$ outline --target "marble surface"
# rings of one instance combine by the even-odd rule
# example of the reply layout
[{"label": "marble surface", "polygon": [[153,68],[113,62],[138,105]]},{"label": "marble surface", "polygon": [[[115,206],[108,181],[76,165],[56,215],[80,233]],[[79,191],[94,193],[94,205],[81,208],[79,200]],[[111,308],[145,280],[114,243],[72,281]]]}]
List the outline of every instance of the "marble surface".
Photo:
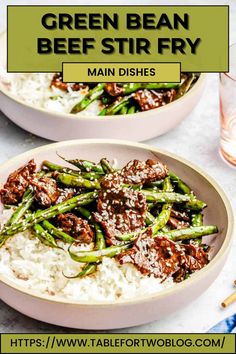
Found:
[{"label": "marble surface", "polygon": [[[226,164],[219,155],[219,119],[218,96],[218,74],[209,74],[204,95],[196,108],[176,129],[163,136],[146,142],[148,144],[173,152],[190,160],[201,167],[221,185],[231,201],[234,211],[236,207],[236,190],[235,186],[236,176],[236,170]],[[112,331],[117,333],[122,332],[136,333],[141,332],[147,333],[156,332],[166,333],[181,332],[204,332],[217,322],[236,312],[236,303],[224,310],[220,308],[221,301],[233,291],[233,282],[236,277],[236,267],[235,263],[236,243],[235,239],[226,264],[217,279],[204,294],[187,307],[159,321],[138,327]],[[46,144],[50,142],[25,132],[11,122],[0,111],[0,163],[12,157],[27,150]],[[24,332],[31,333],[81,333],[81,331],[48,325],[26,317],[12,309],[0,301],[0,333],[20,333]],[[229,4],[231,11],[231,24],[236,22],[236,6],[235,1],[216,1],[199,1],[194,3],[213,4]],[[169,1],[168,4],[190,4],[190,1]],[[231,32],[231,42],[236,42],[236,33],[232,27]],[[1,1],[2,10],[6,4],[14,4],[19,1]],[[46,3],[42,1],[20,1],[24,3]],[[148,1],[149,5],[162,3],[157,1]],[[129,0],[130,5],[143,2]],[[58,0],[57,3],[66,4],[71,2]],[[100,1],[96,4],[105,4],[107,1]],[[4,28],[4,22],[2,22],[0,30]],[[122,4],[120,0],[113,3]],[[75,0],[73,3],[83,3]]]}]

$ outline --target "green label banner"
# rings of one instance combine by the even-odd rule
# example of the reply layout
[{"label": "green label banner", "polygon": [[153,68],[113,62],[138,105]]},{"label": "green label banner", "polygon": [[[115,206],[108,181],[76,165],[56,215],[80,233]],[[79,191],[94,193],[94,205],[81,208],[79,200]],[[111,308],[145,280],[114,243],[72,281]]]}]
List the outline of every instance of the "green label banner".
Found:
[{"label": "green label banner", "polygon": [[9,353],[13,354],[26,353],[235,353],[235,336],[230,334],[154,334],[145,334],[141,333],[137,334],[102,334],[98,333],[96,334],[6,334],[1,334],[1,353]]},{"label": "green label banner", "polygon": [[229,6],[107,6],[99,6],[8,6],[8,72],[49,72],[62,71],[62,62],[99,63],[150,63],[154,62],[163,63],[181,63],[182,71],[209,72],[217,72],[228,71],[228,53],[229,39],[228,28],[229,24],[228,20]]}]

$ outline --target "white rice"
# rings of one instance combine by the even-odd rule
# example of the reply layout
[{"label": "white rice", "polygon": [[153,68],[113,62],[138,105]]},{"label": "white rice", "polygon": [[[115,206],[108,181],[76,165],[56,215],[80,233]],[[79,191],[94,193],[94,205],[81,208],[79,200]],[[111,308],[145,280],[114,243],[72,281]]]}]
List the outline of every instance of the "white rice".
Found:
[{"label": "white rice", "polygon": [[[68,299],[88,301],[116,301],[124,299],[136,298],[140,296],[160,291],[173,285],[173,281],[171,277],[163,283],[153,277],[144,276],[131,264],[120,265],[113,259],[104,257],[95,274],[83,278],[69,279],[65,278],[63,273],[70,276],[78,273],[83,265],[72,260],[67,252],[60,249],[53,249],[44,245],[28,231],[24,231],[10,238],[0,250],[0,274],[14,281],[14,283],[29,289],[36,290],[43,294],[56,295]],[[3,210],[1,218],[1,224],[5,223],[9,218],[11,214],[11,210]],[[80,250],[89,250],[92,245],[80,245]],[[59,244],[66,250],[69,245]]]},{"label": "white rice", "polygon": [[[68,92],[63,91],[53,86],[50,88],[51,81],[54,74],[50,73],[8,73],[0,68],[0,80],[7,88],[11,94],[21,101],[38,108],[42,108],[53,112],[70,113],[71,109],[82,99],[87,92],[87,89],[82,89],[78,91],[73,91],[69,86]],[[99,101],[96,100],[87,107],[84,111],[77,114],[78,115],[98,115],[101,109],[99,106]]]}]

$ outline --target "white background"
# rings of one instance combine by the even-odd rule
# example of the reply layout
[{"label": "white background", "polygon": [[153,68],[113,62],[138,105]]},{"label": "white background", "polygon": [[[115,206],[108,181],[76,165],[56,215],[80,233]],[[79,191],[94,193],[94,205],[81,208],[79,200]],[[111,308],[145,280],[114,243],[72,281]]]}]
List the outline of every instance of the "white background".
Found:
[{"label": "white background", "polygon": [[[173,131],[161,137],[152,140],[147,143],[176,153],[192,161],[205,169],[207,173],[214,177],[223,188],[236,209],[236,170],[225,164],[221,159],[218,152],[219,146],[219,119],[218,96],[218,74],[209,74],[207,85],[203,97],[194,111]],[[142,326],[123,330],[119,332],[160,332],[164,333],[179,332],[205,332],[218,321],[236,312],[236,303],[224,310],[220,308],[221,301],[233,291],[233,282],[236,277],[236,246],[234,242],[228,261],[218,278],[204,294],[193,303],[181,310],[161,320]],[[236,1],[154,1],[134,1],[130,0],[122,1],[26,1],[10,1],[0,0],[0,32],[6,28],[6,5],[27,4],[72,4],[101,5],[105,4],[130,5],[142,4],[169,5],[191,5],[196,4],[211,5],[218,4],[230,5],[230,43],[236,42]],[[14,125],[0,111],[0,163],[11,157],[35,147],[49,143],[46,140],[33,136]],[[41,332],[76,333],[80,331],[66,329],[45,324],[28,318],[11,309],[0,301],[0,333],[11,332]]]}]

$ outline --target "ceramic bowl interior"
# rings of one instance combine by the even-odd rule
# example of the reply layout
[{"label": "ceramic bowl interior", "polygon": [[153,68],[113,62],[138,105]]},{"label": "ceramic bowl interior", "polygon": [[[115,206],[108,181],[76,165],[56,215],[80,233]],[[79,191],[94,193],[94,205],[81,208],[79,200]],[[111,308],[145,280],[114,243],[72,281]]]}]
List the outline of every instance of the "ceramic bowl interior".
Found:
[{"label": "ceramic bowl interior", "polygon": [[[177,285],[153,295],[150,297],[160,297],[170,292],[175,293],[175,291],[198,280],[202,277],[207,274],[208,270],[216,264],[222,256],[226,254],[232,235],[233,219],[230,205],[224,193],[218,185],[208,176],[198,168],[187,161],[170,153],[164,152],[152,147],[145,145],[118,141],[100,140],[74,140],[74,141],[52,144],[27,152],[7,162],[0,167],[0,182],[3,183],[6,179],[8,174],[25,163],[33,157],[39,166],[44,159],[50,160],[56,163],[62,163],[57,154],[58,153],[69,158],[79,158],[99,161],[102,157],[106,157],[110,160],[117,159],[118,165],[122,167],[129,161],[133,159],[145,160],[149,158],[157,158],[164,162],[167,166],[184,180],[194,191],[197,197],[205,201],[208,206],[204,211],[204,224],[210,224],[217,225],[219,229],[219,234],[215,236],[209,236],[205,238],[207,243],[211,245],[211,251],[212,261],[204,268],[200,271],[196,273],[188,279]],[[51,299],[47,295],[43,295],[20,287],[21,291],[44,298]],[[1,274],[0,280],[10,286],[20,288],[11,281]],[[67,303],[71,300],[60,299],[56,295],[51,301],[61,301]],[[121,302],[141,301],[143,298],[137,299],[123,300]],[[76,301],[71,302],[76,304]]]}]

